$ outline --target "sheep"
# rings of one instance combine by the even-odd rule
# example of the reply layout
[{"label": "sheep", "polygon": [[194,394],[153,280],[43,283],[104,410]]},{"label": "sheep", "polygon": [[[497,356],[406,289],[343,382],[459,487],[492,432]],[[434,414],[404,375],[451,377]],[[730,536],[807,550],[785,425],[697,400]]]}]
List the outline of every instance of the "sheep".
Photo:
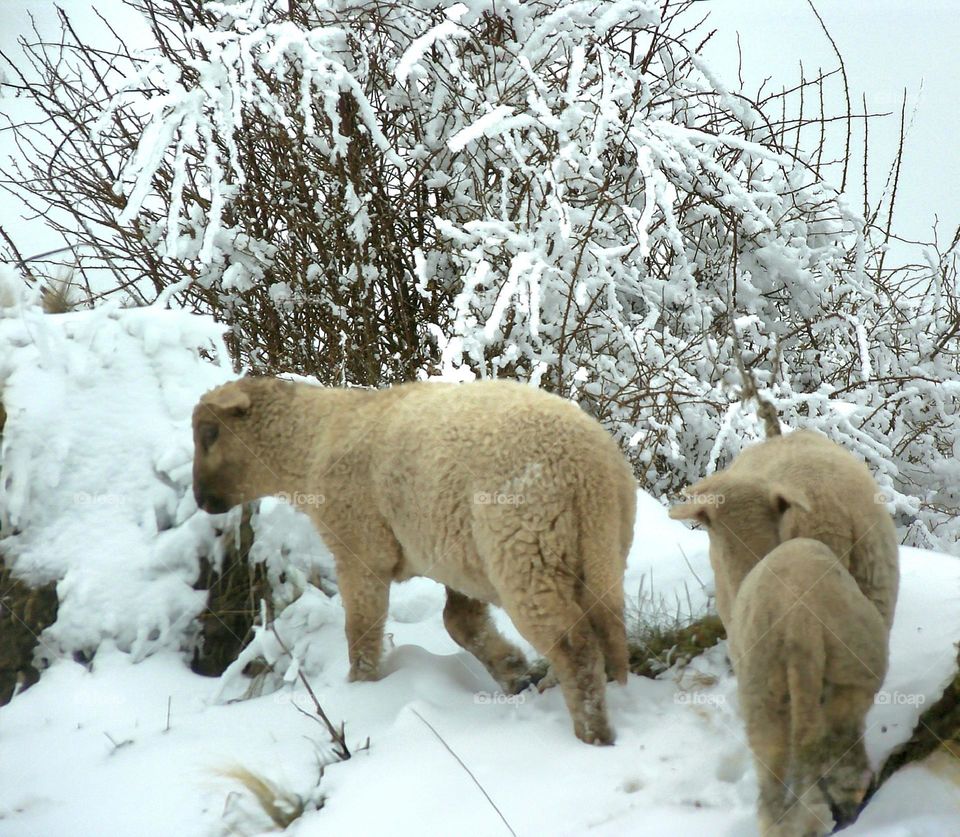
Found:
[{"label": "sheep", "polygon": [[535,682],[522,652],[494,628],[487,605],[502,605],[519,631],[547,661],[559,682],[578,737],[587,743],[608,744],[615,740],[606,713],[606,678],[626,683],[628,656],[623,618],[625,562],[632,538],[637,486],[631,469],[610,434],[576,405],[526,385],[499,380],[460,384],[416,382],[379,390],[321,387],[269,378],[243,378],[204,394],[194,412],[194,492],[198,507],[214,514],[262,496],[284,494],[309,515],[333,553],[344,606],[352,682],[377,678],[391,582],[423,575],[447,586],[443,621],[452,639],[479,659],[505,692],[515,694]]},{"label": "sheep", "polygon": [[721,621],[728,627],[735,591],[755,564],[781,542],[798,537],[810,537],[826,543],[853,577],[866,597],[876,606],[890,631],[899,585],[898,542],[895,527],[877,486],[865,464],[823,435],[812,431],[799,431],[775,437],[744,450],[727,470],[709,476],[684,491],[690,502],[670,508],[672,519],[695,519],[706,525],[710,539],[710,557],[715,576],[716,604]]},{"label": "sheep", "polygon": [[729,646],[737,679],[738,697],[756,767],[759,789],[759,818],[761,834],[770,837],[800,837],[829,834],[835,822],[842,827],[856,817],[871,777],[863,740],[866,715],[885,676],[887,664],[887,629],[883,618],[828,547],[816,539],[789,539],[775,548],[749,571],[736,593],[729,630]]}]

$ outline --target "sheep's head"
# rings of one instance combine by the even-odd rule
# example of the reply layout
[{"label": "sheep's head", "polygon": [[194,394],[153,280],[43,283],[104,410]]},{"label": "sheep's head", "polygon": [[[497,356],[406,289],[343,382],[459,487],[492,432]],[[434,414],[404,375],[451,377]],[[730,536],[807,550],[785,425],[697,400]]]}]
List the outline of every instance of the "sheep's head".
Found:
[{"label": "sheep's head", "polygon": [[732,558],[736,556],[752,565],[760,560],[782,541],[786,522],[799,513],[806,514],[810,508],[809,502],[802,490],[786,484],[762,479],[750,480],[740,475],[721,471],[683,490],[688,502],[672,507],[669,512],[671,519],[689,519],[704,525],[710,534],[711,556]]},{"label": "sheep's head", "polygon": [[210,513],[222,513],[239,504],[280,491],[283,487],[277,473],[276,457],[269,449],[269,429],[265,414],[276,413],[276,400],[283,383],[270,379],[248,378],[230,382],[205,394],[195,408],[193,414],[193,429],[195,448],[193,472],[193,490],[198,507]]}]

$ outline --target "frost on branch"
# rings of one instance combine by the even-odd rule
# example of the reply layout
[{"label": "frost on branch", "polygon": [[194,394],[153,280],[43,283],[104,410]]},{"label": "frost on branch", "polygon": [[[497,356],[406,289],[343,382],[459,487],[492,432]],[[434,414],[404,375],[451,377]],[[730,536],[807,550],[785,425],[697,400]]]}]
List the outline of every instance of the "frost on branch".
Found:
[{"label": "frost on branch", "polygon": [[789,426],[817,426],[867,459],[879,475],[911,541],[944,548],[956,541],[958,498],[942,486],[959,484],[953,440],[957,435],[957,327],[956,246],[931,249],[920,266],[892,270],[883,263],[890,227],[852,207],[820,163],[823,149],[801,127],[825,123],[780,116],[781,96],[759,104],[724,84],[697,53],[704,36],[688,2],[381,2],[213,3],[137,0],[150,14],[159,49],[132,60],[123,81],[105,87],[92,145],[116,162],[108,213],[123,235],[148,250],[149,281],[199,310],[213,311],[230,325],[229,344],[236,357],[258,370],[309,373],[328,383],[382,384],[440,373],[456,379],[498,376],[523,378],[578,400],[627,445],[640,479],[654,493],[667,493],[725,462],[760,431],[753,411],[740,403],[732,324],[737,323],[746,364]]}]

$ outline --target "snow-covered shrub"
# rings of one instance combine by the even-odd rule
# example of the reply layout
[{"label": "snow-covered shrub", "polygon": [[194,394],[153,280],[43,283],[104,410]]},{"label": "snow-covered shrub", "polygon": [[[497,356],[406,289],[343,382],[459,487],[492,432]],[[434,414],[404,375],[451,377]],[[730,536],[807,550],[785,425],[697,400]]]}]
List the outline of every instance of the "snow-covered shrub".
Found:
[{"label": "snow-covered shrub", "polygon": [[[198,511],[192,494],[192,409],[203,392],[235,375],[218,326],[208,318],[176,310],[103,308],[60,315],[44,314],[38,295],[23,292],[23,283],[5,266],[0,273],[4,304],[0,309],[0,388],[6,413],[0,453],[0,557],[7,571],[29,589],[55,583],[59,606],[55,622],[42,633],[39,657],[93,653],[105,639],[141,658],[161,648],[191,649],[198,639],[197,619],[207,606],[207,590],[195,590],[202,561],[223,575],[221,562],[233,543],[239,512],[217,517]],[[332,562],[308,519],[280,502],[266,501],[249,516],[254,542],[239,558],[262,566],[272,592],[268,604],[281,610],[314,582],[331,589]],[[249,621],[261,608],[256,601]]]},{"label": "snow-covered shrub", "polygon": [[192,457],[189,417],[200,392],[232,375],[231,367],[199,360],[200,350],[224,352],[218,327],[206,319],[174,311],[104,309],[50,316],[28,298],[0,311],[0,378],[7,415],[0,458],[0,508],[3,560],[17,577],[33,587],[56,581],[60,604],[57,620],[41,637],[44,655],[93,651],[107,637],[141,657],[160,647],[180,647],[192,621],[205,605],[205,592],[193,590],[199,554],[213,554],[216,535],[213,518],[198,514],[190,492]]},{"label": "snow-covered shrub", "polygon": [[[580,401],[628,446],[641,481],[656,494],[666,494],[722,464],[759,432],[752,411],[740,402],[735,330],[747,365],[790,425],[818,427],[866,458],[879,475],[910,541],[950,548],[958,538],[955,453],[958,362],[957,243],[919,269],[897,272],[883,267],[890,226],[881,231],[823,178],[819,151],[786,141],[791,122],[725,86],[698,55],[699,32],[683,14],[690,4],[631,0],[478,0],[388,4],[367,0],[312,0],[291,6],[248,0],[214,3],[143,0],[159,48],[138,58],[72,48],[102,66],[87,101],[44,87],[44,105],[84,138],[95,164],[60,149],[39,177],[66,177],[95,203],[108,234],[82,224],[84,240],[138,268],[137,294],[168,294],[228,321],[230,350],[253,368],[312,374],[325,383],[380,384],[429,374],[520,377]],[[66,163],[85,173],[82,185]]]}]

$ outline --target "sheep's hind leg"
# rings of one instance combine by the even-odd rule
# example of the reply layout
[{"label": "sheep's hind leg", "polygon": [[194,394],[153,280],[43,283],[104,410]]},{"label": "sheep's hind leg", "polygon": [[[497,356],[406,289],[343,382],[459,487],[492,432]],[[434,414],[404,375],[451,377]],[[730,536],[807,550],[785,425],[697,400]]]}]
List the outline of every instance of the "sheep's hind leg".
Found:
[{"label": "sheep's hind leg", "polygon": [[844,827],[854,821],[859,814],[871,777],[871,773],[863,739],[863,720],[873,700],[873,693],[867,689],[832,687],[824,706],[827,729],[821,761],[825,766],[825,775],[820,779],[820,784],[839,827]]},{"label": "sheep's hind leg", "polygon": [[459,593],[448,587],[446,603],[443,614],[444,625],[455,642],[476,657],[507,694],[516,694],[536,683],[539,678],[530,668],[522,652],[502,636],[491,621],[487,604]]},{"label": "sheep's hind leg", "polygon": [[609,724],[606,707],[606,677],[603,653],[592,626],[584,611],[574,600],[573,589],[559,590],[555,579],[534,579],[522,597],[504,598],[505,606],[516,627],[548,661],[560,684],[578,738],[590,744],[613,744],[614,734]]},{"label": "sheep's hind leg", "polygon": [[790,755],[789,729],[775,711],[771,711],[765,695],[759,694],[752,688],[756,683],[756,676],[749,676],[745,670],[740,674],[738,685],[740,708],[746,720],[747,736],[754,760],[758,789],[758,816],[761,837],[777,837],[790,834],[791,808],[801,803],[793,794],[788,782]]}]

